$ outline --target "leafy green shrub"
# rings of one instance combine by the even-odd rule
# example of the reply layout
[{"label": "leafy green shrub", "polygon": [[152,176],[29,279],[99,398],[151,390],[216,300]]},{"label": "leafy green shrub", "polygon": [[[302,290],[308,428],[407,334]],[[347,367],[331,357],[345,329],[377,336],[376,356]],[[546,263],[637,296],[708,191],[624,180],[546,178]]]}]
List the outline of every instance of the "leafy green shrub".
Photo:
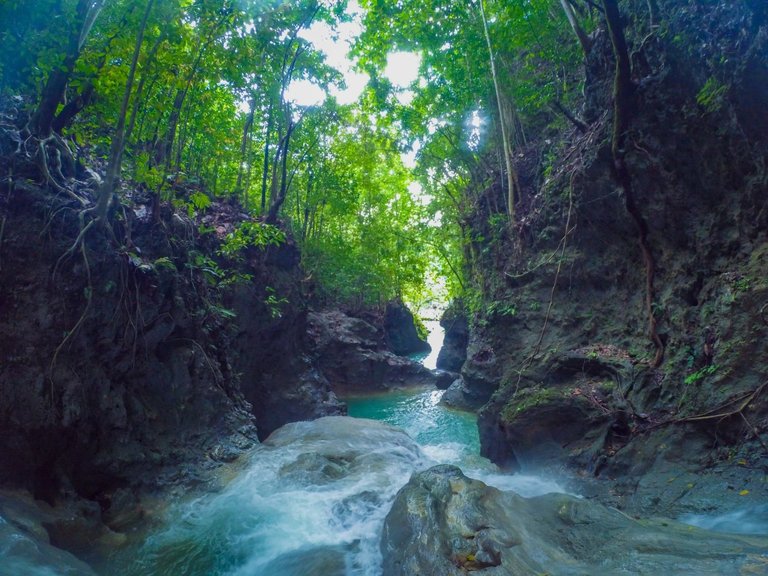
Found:
[{"label": "leafy green shrub", "polygon": [[696,98],[698,104],[703,107],[706,112],[710,113],[715,112],[721,108],[723,103],[723,98],[728,90],[728,86],[722,83],[712,76],[705,83],[697,95]]},{"label": "leafy green shrub", "polygon": [[263,248],[269,246],[276,246],[284,242],[286,238],[285,233],[278,228],[272,225],[255,222],[243,222],[232,232],[227,236],[219,250],[220,254],[231,258],[236,256],[238,252],[245,248],[250,246],[259,248]]},{"label": "leafy green shrub", "polygon": [[704,367],[694,372],[685,378],[684,383],[687,385],[693,384],[702,380],[707,376],[714,374],[719,368],[719,366],[715,364],[711,364]]},{"label": "leafy green shrub", "polygon": [[517,308],[515,304],[501,301],[493,301],[488,305],[487,311],[489,316],[495,316],[512,317],[517,314]]},{"label": "leafy green shrub", "polygon": [[425,341],[428,339],[429,331],[420,317],[414,315],[413,320],[416,331],[419,338]]},{"label": "leafy green shrub", "polygon": [[266,291],[267,295],[263,303],[269,308],[270,316],[274,319],[280,318],[282,315],[281,307],[289,302],[286,298],[278,296],[274,288],[267,286]]}]

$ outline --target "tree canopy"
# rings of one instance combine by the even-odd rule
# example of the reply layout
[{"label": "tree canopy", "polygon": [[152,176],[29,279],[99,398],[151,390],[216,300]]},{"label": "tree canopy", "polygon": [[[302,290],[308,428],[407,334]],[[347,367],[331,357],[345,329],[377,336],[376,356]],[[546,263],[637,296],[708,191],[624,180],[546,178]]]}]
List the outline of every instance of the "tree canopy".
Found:
[{"label": "tree canopy", "polygon": [[[501,173],[506,173],[504,204],[495,207],[500,219],[514,219],[516,177],[510,157],[527,144],[527,134],[563,120],[553,109],[567,110],[579,89],[581,53],[570,25],[590,30],[593,5],[554,0],[506,2],[499,0],[361,0],[360,5],[343,0],[39,0],[31,10],[27,0],[9,0],[0,5],[0,88],[4,94],[27,94],[31,124],[45,165],[75,149],[104,161],[107,175],[99,190],[97,217],[103,219],[114,198],[123,194],[120,180],[192,212],[205,210],[209,197],[235,197],[247,212],[267,223],[283,222],[300,244],[306,273],[319,281],[327,297],[375,303],[400,296],[417,303],[431,296],[430,289],[449,296],[462,294],[471,273],[468,230],[462,219],[478,193]],[[308,32],[321,26],[336,32],[345,24],[357,28],[351,59],[370,79],[357,101],[342,104],[335,95],[344,89],[345,77]],[[399,86],[387,72],[388,57],[397,51],[413,54],[420,61],[419,77],[408,86]],[[49,185],[65,189],[68,171],[48,169]],[[299,87],[324,91],[326,96],[309,103],[297,96]],[[56,154],[45,148],[62,141]]]}]

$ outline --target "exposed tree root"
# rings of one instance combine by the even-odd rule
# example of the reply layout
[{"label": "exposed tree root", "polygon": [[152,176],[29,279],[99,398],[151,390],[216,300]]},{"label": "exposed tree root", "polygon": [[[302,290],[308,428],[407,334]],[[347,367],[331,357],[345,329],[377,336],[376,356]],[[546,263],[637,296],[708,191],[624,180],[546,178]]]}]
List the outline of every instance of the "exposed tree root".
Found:
[{"label": "exposed tree root", "polygon": [[626,208],[636,226],[646,274],[645,299],[645,306],[648,319],[648,334],[656,350],[652,365],[657,368],[663,360],[665,348],[657,330],[657,324],[653,309],[654,291],[655,262],[648,240],[648,226],[635,200],[631,175],[625,161],[627,132],[636,107],[635,96],[635,89],[631,76],[631,63],[623,30],[622,20],[616,0],[602,0],[610,38],[616,62],[614,85],[614,111],[612,141],[613,174],[624,193]]},{"label": "exposed tree root", "polygon": [[90,268],[84,243],[78,242],[74,245],[79,245],[81,252],[87,276],[88,283],[85,290],[86,302],[86,306],[75,325],[66,335],[62,341],[55,350],[49,367],[50,398],[52,408],[55,404],[54,385],[53,373],[59,354],[64,347],[77,333],[87,317],[91,307],[93,290]]},{"label": "exposed tree root", "polygon": [[2,248],[4,235],[4,231],[6,222],[6,217],[3,217],[2,222],[0,222],[0,271],[2,271]]},{"label": "exposed tree root", "polygon": [[[37,140],[35,156],[36,163],[41,174],[44,180],[44,184],[59,193],[67,196],[76,201],[83,207],[87,206],[87,200],[76,193],[66,183],[66,179],[61,170],[62,162],[62,158],[67,158],[74,172],[74,159],[71,152],[65,142],[59,137],[51,134],[48,138]],[[57,175],[62,183],[61,183],[52,175],[48,149],[49,144],[51,146],[58,162],[54,164]]]},{"label": "exposed tree root", "polygon": [[635,201],[634,196],[631,177],[622,158],[615,159],[615,175],[624,191],[625,207],[635,223],[638,234],[638,241],[642,254],[646,277],[645,286],[645,307],[648,320],[648,334],[655,347],[656,351],[652,366],[658,368],[663,360],[665,349],[657,330],[657,323],[653,308],[655,293],[654,279],[655,275],[655,261],[648,240],[648,229],[647,224]]},{"label": "exposed tree root", "polygon": [[58,259],[54,267],[52,278],[55,279],[56,274],[61,263],[66,259],[70,257],[79,249],[84,252],[85,249],[84,242],[84,237],[97,220],[92,220],[84,225],[84,218],[87,211],[85,211],[80,213],[80,232],[73,243]]},{"label": "exposed tree root", "polygon": [[203,348],[196,340],[189,338],[176,338],[168,342],[174,342],[174,341],[190,343],[199,350],[207,364],[210,370],[213,377],[215,383],[224,391],[224,388],[219,374],[216,370],[212,362],[207,354]]},{"label": "exposed tree root", "polygon": [[736,416],[742,418],[749,430],[764,448],[768,448],[759,435],[758,429],[747,419],[745,412],[751,403],[757,399],[762,392],[768,385],[768,380],[754,389],[738,394],[715,407],[709,410],[689,416],[680,417],[654,422],[648,426],[642,428],[638,433],[645,433],[669,425],[700,422],[712,420],[721,421]]},{"label": "exposed tree root", "polygon": [[515,386],[515,395],[518,391],[524,370],[529,367],[539,354],[550,318],[552,309],[554,304],[554,298],[561,271],[567,245],[568,236],[576,229],[571,227],[571,222],[573,210],[573,181],[575,177],[575,172],[572,172],[569,188],[569,204],[564,234],[560,241],[557,249],[553,255],[560,251],[560,256],[556,270],[555,276],[550,293],[550,297],[545,316],[538,339],[532,351],[523,361],[520,365],[517,371],[518,376]]},{"label": "exposed tree root", "polygon": [[541,347],[549,321],[554,301],[554,296],[561,271],[567,245],[567,239],[570,234],[575,228],[571,229],[571,221],[573,209],[573,183],[574,175],[572,175],[569,187],[569,204],[564,235],[561,241],[561,250],[554,281],[550,293],[550,297],[547,308],[544,321],[537,342],[531,355],[531,360],[536,357],[540,351]]}]

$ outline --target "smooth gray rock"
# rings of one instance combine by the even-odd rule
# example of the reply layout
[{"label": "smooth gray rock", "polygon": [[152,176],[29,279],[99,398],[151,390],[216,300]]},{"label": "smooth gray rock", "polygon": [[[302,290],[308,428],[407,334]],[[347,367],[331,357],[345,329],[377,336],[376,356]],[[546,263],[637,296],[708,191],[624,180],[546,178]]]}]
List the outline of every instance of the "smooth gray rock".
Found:
[{"label": "smooth gray rock", "polygon": [[381,544],[384,576],[462,576],[471,571],[479,571],[488,576],[544,574],[591,576],[595,575],[680,574],[714,575],[755,573],[764,575],[768,561],[768,538],[731,535],[711,532],[669,520],[652,519],[636,520],[618,511],[590,501],[563,494],[552,494],[526,499],[511,492],[503,492],[466,477],[457,467],[442,465],[414,475],[397,496],[385,523]]},{"label": "smooth gray rock", "polygon": [[481,407],[484,403],[483,397],[476,395],[472,390],[468,389],[461,377],[455,379],[447,389],[441,399],[441,403],[452,408],[469,411],[474,411]]}]

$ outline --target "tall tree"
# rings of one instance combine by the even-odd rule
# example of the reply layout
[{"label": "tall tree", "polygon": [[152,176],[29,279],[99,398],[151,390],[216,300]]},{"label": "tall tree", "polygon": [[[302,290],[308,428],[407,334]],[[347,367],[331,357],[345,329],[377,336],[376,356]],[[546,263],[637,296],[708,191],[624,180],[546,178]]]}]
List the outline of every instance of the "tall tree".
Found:
[{"label": "tall tree", "polygon": [[104,0],[78,0],[66,47],[64,51],[62,63],[51,70],[42,92],[38,106],[30,122],[32,132],[40,139],[46,139],[51,135],[53,128],[53,122],[59,105],[63,100],[69,80],[89,34],[104,4]]},{"label": "tall tree", "polygon": [[152,10],[155,0],[147,0],[145,10],[138,30],[133,54],[121,104],[117,124],[111,145],[106,175],[99,189],[97,203],[94,211],[96,220],[102,224],[107,224],[107,213],[120,176],[125,140],[125,130],[129,104],[138,63],[149,16]]}]

